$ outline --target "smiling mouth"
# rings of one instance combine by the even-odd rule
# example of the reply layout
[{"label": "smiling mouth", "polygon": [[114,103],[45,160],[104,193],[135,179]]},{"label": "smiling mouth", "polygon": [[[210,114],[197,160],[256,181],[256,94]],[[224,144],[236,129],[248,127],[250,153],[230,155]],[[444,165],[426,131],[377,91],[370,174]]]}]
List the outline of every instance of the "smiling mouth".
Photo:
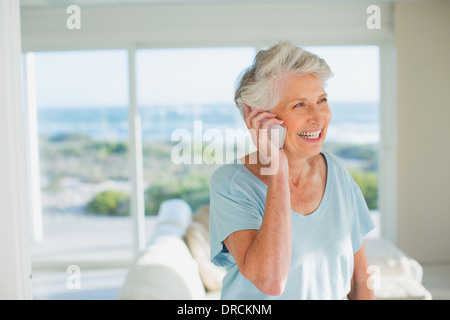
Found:
[{"label": "smiling mouth", "polygon": [[298,135],[303,138],[311,140],[315,140],[320,138],[321,134],[321,130],[317,130],[315,131],[303,132],[299,132]]}]

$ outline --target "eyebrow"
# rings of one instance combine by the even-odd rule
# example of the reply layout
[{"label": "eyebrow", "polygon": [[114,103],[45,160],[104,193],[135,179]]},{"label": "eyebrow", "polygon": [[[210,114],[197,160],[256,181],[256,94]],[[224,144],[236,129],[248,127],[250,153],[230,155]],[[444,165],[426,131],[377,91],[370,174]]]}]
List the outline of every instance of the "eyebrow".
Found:
[{"label": "eyebrow", "polygon": [[[291,104],[298,101],[304,101],[309,99],[301,97],[299,98],[297,98],[292,100],[287,104]],[[326,92],[324,92],[317,97],[320,98],[321,98],[328,95]]]}]

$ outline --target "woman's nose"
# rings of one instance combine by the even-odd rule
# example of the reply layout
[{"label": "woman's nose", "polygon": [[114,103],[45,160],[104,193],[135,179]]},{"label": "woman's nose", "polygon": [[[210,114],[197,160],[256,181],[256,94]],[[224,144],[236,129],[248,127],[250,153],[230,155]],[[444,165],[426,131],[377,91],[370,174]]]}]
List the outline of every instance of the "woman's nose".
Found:
[{"label": "woman's nose", "polygon": [[311,123],[312,124],[317,125],[320,127],[322,127],[324,123],[324,116],[320,110],[318,104],[311,106],[309,114],[309,120]]}]

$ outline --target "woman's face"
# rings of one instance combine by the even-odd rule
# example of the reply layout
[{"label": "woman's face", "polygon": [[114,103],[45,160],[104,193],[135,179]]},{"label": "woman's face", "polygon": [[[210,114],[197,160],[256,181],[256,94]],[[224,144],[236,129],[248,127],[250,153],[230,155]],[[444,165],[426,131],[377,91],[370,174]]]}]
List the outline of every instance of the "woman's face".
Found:
[{"label": "woman's face", "polygon": [[280,91],[279,102],[272,111],[279,120],[285,120],[283,124],[286,128],[286,135],[284,145],[284,149],[287,154],[294,154],[308,157],[320,153],[326,136],[328,126],[331,119],[331,112],[327,100],[327,95],[320,80],[314,75],[308,74],[306,75],[291,75],[283,79]]}]

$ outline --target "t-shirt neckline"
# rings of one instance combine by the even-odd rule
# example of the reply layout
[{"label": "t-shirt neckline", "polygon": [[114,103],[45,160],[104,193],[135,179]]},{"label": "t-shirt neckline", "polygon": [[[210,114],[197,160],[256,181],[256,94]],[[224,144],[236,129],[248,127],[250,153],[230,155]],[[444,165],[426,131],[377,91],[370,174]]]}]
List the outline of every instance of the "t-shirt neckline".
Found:
[{"label": "t-shirt neckline", "polygon": [[[324,194],[318,207],[315,211],[307,215],[303,215],[291,209],[293,219],[297,219],[303,222],[307,222],[314,221],[321,217],[326,211],[325,209],[327,204],[333,180],[332,170],[333,170],[330,159],[329,155],[325,152],[322,151],[321,153],[324,157],[326,161],[327,173],[327,177]],[[241,169],[249,175],[254,180],[263,187],[267,193],[268,186],[251,172],[243,163],[240,158],[237,158],[238,162],[237,161],[238,166],[240,164]]]}]

